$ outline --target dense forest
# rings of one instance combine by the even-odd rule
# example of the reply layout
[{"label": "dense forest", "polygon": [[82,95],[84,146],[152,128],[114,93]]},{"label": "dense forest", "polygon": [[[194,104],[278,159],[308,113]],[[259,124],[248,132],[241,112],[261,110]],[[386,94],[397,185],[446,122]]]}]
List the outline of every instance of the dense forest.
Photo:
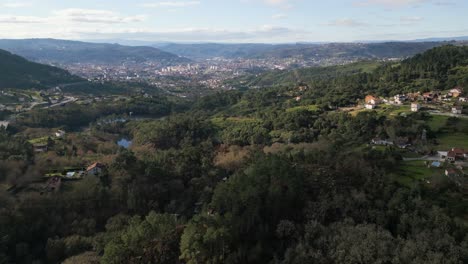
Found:
[{"label": "dense forest", "polygon": [[316,44],[308,43],[286,44],[229,44],[207,43],[186,44],[174,43],[154,45],[163,50],[182,56],[195,59],[207,59],[215,57],[260,59],[271,58],[279,59],[290,58],[300,58],[305,60],[331,58],[362,59],[404,58],[418,54],[432,48],[446,44],[446,42],[388,42],[384,43],[336,43]]},{"label": "dense forest", "polygon": [[0,88],[46,88],[60,84],[78,82],[83,81],[83,79],[72,75],[66,71],[55,67],[30,62],[20,56],[14,55],[4,50],[0,50]]},{"label": "dense forest", "polygon": [[0,41],[0,48],[4,49],[34,61],[58,64],[84,63],[107,64],[111,64],[129,62],[143,63],[149,61],[157,61],[166,65],[182,63],[189,63],[191,60],[151,47],[136,47],[124,46],[116,44],[96,43],[50,39],[25,39],[21,40],[11,39],[4,39]]},{"label": "dense forest", "polygon": [[269,72],[255,76],[241,77],[227,82],[231,85],[238,88],[253,87],[275,87],[280,91],[287,89],[292,85],[302,83],[310,87],[303,97],[316,104],[326,104],[336,106],[346,106],[355,103],[356,99],[365,97],[369,93],[384,96],[390,96],[402,93],[415,92],[426,92],[436,90],[446,90],[457,86],[466,87],[468,83],[468,47],[449,46],[438,47],[398,63],[385,63],[381,65],[375,62],[363,62],[342,66],[335,66],[323,68],[318,67],[298,70]]},{"label": "dense forest", "polygon": [[[435,117],[423,112],[392,116],[383,115],[377,112],[361,112],[354,115],[329,109],[332,104],[347,105],[368,92],[391,94],[418,89],[440,88],[467,84],[464,68],[468,66],[468,48],[448,46],[436,49],[397,64],[379,65],[362,61],[365,67],[351,66],[313,70],[311,79],[290,79],[284,75],[264,88],[216,93],[193,101],[176,100],[162,96],[145,99],[136,97],[124,102],[103,102],[85,106],[73,105],[55,109],[37,109],[21,116],[6,130],[0,130],[0,183],[16,187],[16,192],[0,189],[0,263],[272,263],[276,264],[313,263],[468,263],[468,235],[466,196],[453,182],[443,179],[436,185],[427,185],[423,180],[404,185],[397,180],[403,158],[400,150],[394,147],[378,149],[366,144],[373,138],[405,138],[422,149],[429,142],[435,142],[440,129],[429,124]],[[51,156],[65,164],[90,158],[107,164],[103,174],[68,183],[61,191],[45,194],[18,191],[37,180],[49,169],[57,165]],[[54,153],[34,154],[28,135],[41,129],[65,128],[75,134],[50,145]],[[103,139],[107,134],[124,134],[132,138],[133,146],[128,149],[108,146]],[[448,118],[440,126],[449,131],[468,134],[466,120]],[[152,118],[130,119],[128,112]],[[302,101],[293,100],[302,86]],[[423,80],[434,86],[419,86],[414,83]],[[123,116],[129,120],[118,123],[112,121]]]}]

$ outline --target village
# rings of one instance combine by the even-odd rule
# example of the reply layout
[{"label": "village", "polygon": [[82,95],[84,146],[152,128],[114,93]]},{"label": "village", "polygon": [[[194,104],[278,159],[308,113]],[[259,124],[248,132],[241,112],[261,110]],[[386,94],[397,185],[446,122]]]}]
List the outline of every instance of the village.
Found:
[{"label": "village", "polygon": [[[413,146],[411,141],[406,138],[387,139],[375,138],[371,140],[370,145],[375,147],[390,147],[400,149],[403,154],[403,159],[412,174],[419,173],[420,180],[424,180],[429,184],[431,183],[430,178],[435,175],[439,176],[442,175],[446,177],[464,191],[468,191],[468,149],[466,149],[468,141],[468,135],[462,133],[449,139],[442,138],[442,144],[430,145],[427,140],[427,132],[425,129],[421,135],[420,142],[425,142],[425,151],[419,146]],[[396,95],[390,98],[382,98],[372,95],[366,96],[360,106],[361,111],[389,111],[391,115],[404,115],[409,111],[414,113],[419,112],[423,112],[427,113],[433,117],[433,123],[439,123],[440,126],[450,118],[456,118],[462,120],[462,124],[468,125],[468,116],[465,111],[464,106],[468,101],[466,95],[462,87],[455,87],[455,88],[442,92],[435,91],[423,93],[412,93]]]}]

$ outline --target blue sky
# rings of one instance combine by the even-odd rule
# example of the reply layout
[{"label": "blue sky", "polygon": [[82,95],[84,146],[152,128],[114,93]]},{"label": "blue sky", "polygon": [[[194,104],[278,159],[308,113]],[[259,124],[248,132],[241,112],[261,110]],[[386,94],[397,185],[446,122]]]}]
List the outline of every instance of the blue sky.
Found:
[{"label": "blue sky", "polygon": [[305,41],[310,42],[341,42],[365,40],[405,40],[432,37],[468,36],[468,1],[464,0],[324,0],[319,1],[305,0],[171,0],[156,1],[152,0],[136,0],[132,1],[116,0],[82,0],[78,1],[58,0],[0,0],[0,38],[31,38],[44,37],[74,39],[129,39],[147,41],[208,42],[263,42],[276,43]]}]

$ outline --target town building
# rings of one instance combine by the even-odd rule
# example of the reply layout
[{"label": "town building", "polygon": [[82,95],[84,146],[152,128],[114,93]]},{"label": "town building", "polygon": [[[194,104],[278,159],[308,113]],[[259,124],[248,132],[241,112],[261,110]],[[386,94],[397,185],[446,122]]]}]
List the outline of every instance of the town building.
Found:
[{"label": "town building", "polygon": [[65,136],[66,132],[62,130],[57,130],[59,131],[55,132],[55,136],[58,138],[63,138]]},{"label": "town building", "polygon": [[463,108],[462,106],[453,106],[452,109],[452,113],[455,114],[462,114]]},{"label": "town building", "polygon": [[4,128],[7,129],[9,125],[9,122],[7,121],[0,121],[0,128]]},{"label": "town building", "polygon": [[385,146],[394,145],[394,142],[389,139],[385,140],[378,138],[374,138],[376,139],[372,139],[371,144],[376,145],[380,145]]},{"label": "town building", "polygon": [[447,151],[438,151],[438,153],[440,157],[442,160],[446,160],[450,162],[453,162],[457,160],[462,160],[468,158],[468,151],[463,150],[465,149],[457,148],[452,148],[451,150]]},{"label": "town building", "polygon": [[378,105],[379,104],[381,100],[377,97],[371,95],[367,95],[369,96],[366,96],[365,101],[366,104],[374,105]]},{"label": "town building", "polygon": [[371,110],[376,108],[376,105],[372,104],[367,104],[366,103],[365,108]]},{"label": "town building", "polygon": [[447,169],[445,171],[445,175],[449,177],[458,176],[459,176],[459,175],[458,171],[452,168]]},{"label": "town building", "polygon": [[407,99],[408,98],[404,95],[402,95],[398,94],[400,95],[395,95],[394,98],[395,103],[400,105],[404,103]]},{"label": "town building", "polygon": [[432,102],[438,100],[439,96],[439,94],[434,92],[428,92],[421,95],[423,96],[423,100],[426,102]]},{"label": "town building", "polygon": [[421,107],[420,104],[416,103],[412,103],[411,106],[411,111],[413,112],[417,112],[419,111]]},{"label": "town building", "polygon": [[458,98],[461,94],[462,96],[463,90],[461,87],[457,87],[455,88],[450,90],[448,95],[454,98]]},{"label": "town building", "polygon": [[100,163],[96,162],[88,167],[87,170],[86,169],[88,175],[100,175],[103,171],[105,169],[105,165],[104,165]]}]

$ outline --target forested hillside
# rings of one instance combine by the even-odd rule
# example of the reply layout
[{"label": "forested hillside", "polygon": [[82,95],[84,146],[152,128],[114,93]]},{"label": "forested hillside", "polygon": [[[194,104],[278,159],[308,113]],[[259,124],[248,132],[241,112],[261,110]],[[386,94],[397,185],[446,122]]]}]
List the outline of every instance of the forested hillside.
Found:
[{"label": "forested hillside", "polygon": [[415,55],[437,46],[445,45],[447,43],[441,42],[417,42],[413,43],[401,42],[389,42],[387,43],[340,43],[318,44],[280,44],[276,45],[262,44],[217,44],[213,43],[193,44],[170,44],[157,46],[163,50],[182,56],[195,59],[204,59],[216,57],[233,58],[270,59],[299,58],[304,60],[329,58],[366,59],[403,58]]},{"label": "forested hillside", "polygon": [[[412,158],[430,155],[441,149],[441,145],[466,144],[468,125],[464,116],[436,116],[423,111],[392,114],[382,111],[361,111],[354,114],[332,109],[329,104],[347,105],[366,93],[394,94],[404,91],[449,87],[454,84],[466,85],[467,48],[448,46],[435,49],[398,64],[378,65],[369,62],[339,67],[270,74],[264,88],[220,92],[191,101],[161,96],[150,98],[132,97],[125,100],[101,100],[84,105],[72,104],[54,109],[34,109],[18,116],[8,129],[0,130],[0,263],[126,263],[197,264],[202,263],[225,264],[382,263],[420,264],[435,263],[468,263],[468,201],[466,188],[449,178],[443,168],[432,168],[422,160]],[[369,143],[375,138],[409,142],[410,146],[377,146]],[[132,146],[120,147],[115,143],[122,137],[131,139]],[[447,143],[442,142],[447,134],[461,136]],[[68,172],[93,171],[78,178]],[[67,130],[62,137],[54,136],[58,129]],[[435,86],[415,85],[424,81]],[[447,162],[447,168],[456,169],[455,165]]]},{"label": "forested hillside", "polygon": [[115,44],[111,44],[91,43],[75,41],[48,39],[27,39],[25,40],[0,40],[0,48],[4,49],[34,61],[59,64],[82,63],[111,64],[127,62],[133,62],[140,63],[148,61],[156,61],[167,64],[176,63],[185,63],[191,61],[178,56],[152,47],[132,47]]},{"label": "forested hillside", "polygon": [[378,67],[378,63],[369,62],[365,63],[361,62],[343,66],[337,66],[322,68],[318,67],[288,71],[269,72],[255,76],[243,77],[228,81],[228,84],[238,87],[277,87],[278,89],[291,87],[301,83],[307,84],[310,88],[303,96],[319,104],[326,103],[333,105],[344,106],[355,103],[356,99],[362,98],[371,92],[383,96],[394,95],[405,92],[425,92],[433,90],[444,90],[459,86],[464,87],[468,85],[468,46],[449,46],[438,47],[398,63],[383,63]]},{"label": "forested hillside", "polygon": [[83,79],[72,75],[66,71],[55,67],[40,64],[31,62],[19,56],[15,55],[3,50],[0,50],[0,88],[17,88],[21,89],[32,88],[46,88],[60,84],[63,84],[83,81]]}]

